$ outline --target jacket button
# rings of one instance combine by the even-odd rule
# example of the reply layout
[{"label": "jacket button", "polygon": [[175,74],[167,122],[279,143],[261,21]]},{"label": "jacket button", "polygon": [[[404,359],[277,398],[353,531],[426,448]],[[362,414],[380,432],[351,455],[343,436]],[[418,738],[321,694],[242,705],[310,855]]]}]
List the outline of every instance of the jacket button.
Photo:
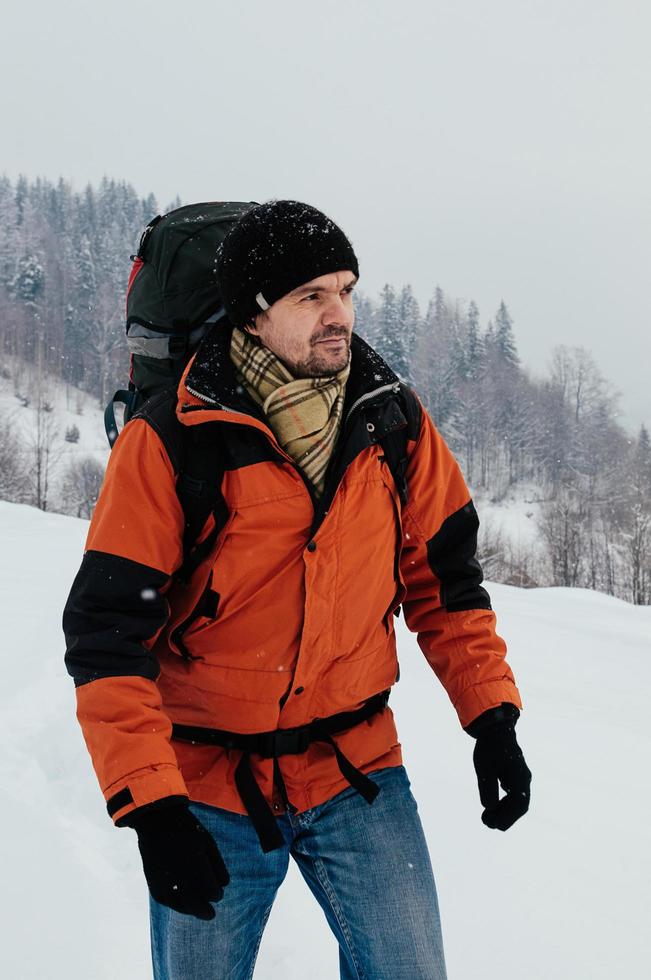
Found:
[{"label": "jacket button", "polygon": [[294,692],[295,695],[299,695],[303,693],[304,691],[304,687],[302,686],[300,686],[296,688]]},{"label": "jacket button", "polygon": [[317,546],[315,541],[310,541],[307,545],[307,549],[310,553],[316,551]]}]

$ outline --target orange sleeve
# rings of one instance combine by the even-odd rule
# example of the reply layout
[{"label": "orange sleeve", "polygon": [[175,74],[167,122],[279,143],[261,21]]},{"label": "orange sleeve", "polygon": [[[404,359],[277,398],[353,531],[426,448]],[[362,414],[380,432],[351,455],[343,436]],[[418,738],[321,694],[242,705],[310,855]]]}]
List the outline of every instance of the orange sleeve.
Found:
[{"label": "orange sleeve", "polygon": [[483,576],[476,554],[478,518],[458,464],[423,407],[419,433],[410,455],[407,470],[408,502],[403,511],[403,544],[400,567],[406,590],[403,606],[407,627],[418,635],[418,642],[426,658],[447,692],[464,728],[485,711],[507,701],[521,708],[521,701],[512,672],[505,659],[506,645],[496,631],[496,621],[487,591],[481,586]]},{"label": "orange sleeve", "polygon": [[65,663],[76,684],[77,716],[110,814],[116,821],[136,807],[170,795],[188,795],[171,743],[171,723],[163,710],[156,680],[160,668],[151,648],[170,616],[165,594],[175,569],[181,564],[184,517],[175,489],[176,475],[159,436],[143,419],[135,419],[124,428],[112,451],[104,481],[89,530],[84,557],[62,616],[67,647]]}]

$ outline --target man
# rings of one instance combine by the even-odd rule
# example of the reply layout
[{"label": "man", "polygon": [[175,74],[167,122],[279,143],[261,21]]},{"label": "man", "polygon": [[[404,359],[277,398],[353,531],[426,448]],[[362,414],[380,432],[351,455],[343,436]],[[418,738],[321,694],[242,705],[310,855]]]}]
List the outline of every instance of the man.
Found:
[{"label": "man", "polygon": [[[354,332],[353,290],[360,274],[354,250],[342,231],[320,211],[294,201],[273,201],[249,209],[226,237],[218,260],[219,285],[232,328],[218,327],[205,339],[179,385],[176,415],[187,431],[218,422],[224,513],[210,518],[196,548],[193,575],[177,576],[183,557],[184,515],[175,489],[176,471],[153,416],[132,419],[117,440],[90,528],[87,549],[64,614],[68,669],[76,681],[80,722],[113,820],[135,828],[150,892],[154,977],[178,980],[251,977],[264,926],[292,854],[339,942],[341,978],[444,979],[445,969],[435,883],[386,693],[399,676],[393,620],[399,606],[476,745],[474,757],[486,825],[506,830],[528,808],[530,776],[513,732],[521,704],[475,556],[477,517],[458,466],[417,398]],[[391,460],[396,438],[403,439],[402,466]],[[498,779],[507,793],[498,801]]]}]

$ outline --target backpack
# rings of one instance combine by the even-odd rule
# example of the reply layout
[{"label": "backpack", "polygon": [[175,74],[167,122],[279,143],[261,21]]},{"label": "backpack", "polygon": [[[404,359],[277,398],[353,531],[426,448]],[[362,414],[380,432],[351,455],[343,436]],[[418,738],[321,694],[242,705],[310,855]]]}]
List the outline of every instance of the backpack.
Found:
[{"label": "backpack", "polygon": [[115,404],[124,404],[124,423],[152,396],[177,385],[188,361],[207,331],[225,315],[216,279],[217,252],[228,231],[253,203],[211,202],[185,206],[154,218],[146,227],[141,237],[137,254],[130,256],[133,263],[127,286],[126,313],[126,332],[131,361],[128,389],[117,390],[105,409],[105,428],[111,448],[118,434],[115,412]]},{"label": "backpack", "polygon": [[[183,371],[205,334],[225,316],[215,276],[216,254],[229,229],[253,203],[213,202],[186,206],[153,218],[142,234],[128,282],[126,330],[131,365],[128,388],[117,390],[105,410],[105,427],[111,449],[118,435],[114,404],[124,404],[124,424],[136,415],[151,424],[162,440],[177,475],[176,488],[185,518],[182,565],[173,578],[185,584],[210,551],[229,514],[221,492],[224,453],[220,451],[221,425],[185,427],[176,418],[176,390]],[[388,433],[381,443],[403,505],[407,502],[407,435],[418,409],[411,391],[402,389],[405,414],[409,422],[407,428]],[[199,545],[194,546],[211,512],[214,517],[214,529]]]}]

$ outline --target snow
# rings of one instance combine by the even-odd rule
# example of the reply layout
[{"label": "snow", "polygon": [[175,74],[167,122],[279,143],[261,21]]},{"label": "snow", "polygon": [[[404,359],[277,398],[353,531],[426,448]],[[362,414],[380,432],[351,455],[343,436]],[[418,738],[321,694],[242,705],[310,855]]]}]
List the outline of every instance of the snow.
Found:
[{"label": "snow", "polygon": [[[39,380],[35,368],[3,354],[0,366],[0,418],[16,433],[25,449],[33,445],[37,427],[37,406],[39,390],[43,401],[52,406],[48,416],[52,422],[52,455],[51,468],[53,505],[59,505],[60,482],[71,463],[90,456],[103,466],[107,462],[109,451],[103,416],[104,407],[87,393],[78,388],[46,376]],[[65,440],[66,430],[77,427],[80,438],[74,444]],[[30,401],[28,405],[18,398],[17,393]]]},{"label": "snow", "polygon": [[537,522],[541,507],[541,489],[535,485],[521,482],[510,488],[501,500],[495,501],[480,490],[472,493],[482,526],[490,526],[492,533],[502,533],[515,548],[524,547],[535,547],[539,540]]},{"label": "snow", "polygon": [[[489,587],[526,707],[517,730],[533,775],[531,811],[505,835],[483,827],[471,757],[473,747],[402,619],[397,620],[402,677],[392,696],[407,767],[426,831],[438,886],[450,980],[480,976],[484,980],[610,980],[617,976],[640,980],[649,976],[651,885],[648,692],[651,688],[651,611],[600,594],[568,589],[521,590],[495,585]],[[0,864],[2,868],[0,976],[19,980],[115,980],[140,980],[150,975],[146,890],[134,833],[112,828],[75,717],[73,685],[64,668],[61,611],[80,562],[87,526],[83,521],[0,501],[3,684],[0,688],[3,748],[0,758]],[[255,980],[331,979],[337,976],[337,946],[299,874],[291,866],[264,933]]]}]

